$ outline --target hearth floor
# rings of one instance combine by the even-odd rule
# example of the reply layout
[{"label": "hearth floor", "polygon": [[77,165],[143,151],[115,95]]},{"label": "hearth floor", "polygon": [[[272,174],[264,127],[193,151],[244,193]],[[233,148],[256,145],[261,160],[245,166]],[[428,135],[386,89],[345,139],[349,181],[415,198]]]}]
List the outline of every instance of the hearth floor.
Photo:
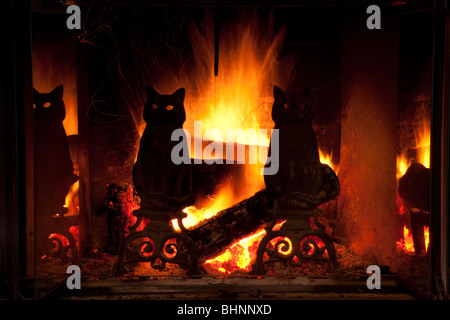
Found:
[{"label": "hearth floor", "polygon": [[306,277],[270,277],[249,279],[236,277],[232,278],[224,278],[204,277],[197,279],[186,279],[180,278],[144,280],[122,280],[114,278],[92,281],[83,281],[81,290],[69,290],[61,286],[59,299],[64,300],[411,300],[415,298],[397,286],[394,276],[383,276],[382,281],[382,288],[378,290],[368,290],[365,279],[356,280],[334,279],[310,279]]},{"label": "hearth floor", "polygon": [[269,273],[263,276],[251,276],[243,273],[239,274],[221,275],[208,273],[195,277],[187,277],[185,271],[177,267],[169,267],[167,271],[162,272],[152,269],[148,264],[139,264],[132,266],[129,271],[119,276],[114,275],[117,256],[99,252],[79,263],[81,270],[81,290],[68,290],[63,280],[68,276],[64,273],[68,263],[61,263],[58,258],[46,262],[46,272],[42,280],[48,275],[48,280],[54,277],[59,278],[60,286],[51,294],[52,298],[64,300],[407,300],[414,299],[407,291],[397,285],[395,274],[383,274],[381,280],[381,289],[368,290],[366,283],[367,277],[366,268],[367,262],[348,254],[340,259],[341,267],[340,272],[328,273],[319,266],[313,265],[295,274],[290,273],[293,269],[276,267],[276,274]]}]

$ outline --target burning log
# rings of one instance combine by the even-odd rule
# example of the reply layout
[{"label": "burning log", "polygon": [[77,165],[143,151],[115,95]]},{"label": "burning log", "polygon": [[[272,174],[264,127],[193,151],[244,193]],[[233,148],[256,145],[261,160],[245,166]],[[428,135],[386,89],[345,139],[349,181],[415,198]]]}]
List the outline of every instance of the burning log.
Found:
[{"label": "burning log", "polygon": [[[219,212],[214,216],[201,222],[187,231],[195,244],[199,253],[200,264],[210,258],[217,256],[233,243],[254,233],[272,221],[271,211],[274,206],[274,201],[267,189],[262,189],[253,196]],[[130,212],[139,205],[130,199],[130,190],[126,187],[122,188],[115,185],[109,185],[105,193],[109,218],[112,229],[110,243],[116,249],[127,233],[130,223],[125,224],[122,220],[126,217],[130,219]],[[241,169],[239,165],[230,166],[198,165],[194,168],[197,173],[204,172],[198,177],[204,182],[210,181],[208,185],[213,181],[218,182],[231,175],[238,174]],[[327,164],[321,164],[324,176],[324,188],[326,197],[321,204],[335,198],[340,192],[340,183],[335,173]],[[206,194],[206,190],[212,191],[211,186],[199,191],[202,197]],[[120,221],[121,232],[117,233],[117,220]],[[128,196],[120,196],[124,194]]]},{"label": "burning log", "polygon": [[200,259],[204,261],[219,254],[235,241],[250,235],[255,232],[269,222],[272,218],[270,211],[273,207],[273,201],[265,188],[251,197],[227,209],[221,211],[211,218],[204,220],[189,231],[189,235],[193,240],[197,247]]},{"label": "burning log", "polygon": [[417,208],[429,212],[429,194],[430,180],[430,169],[426,168],[426,167],[419,163],[413,163],[408,169],[403,177],[399,181],[399,185],[398,189],[400,197],[402,198],[407,206]]},{"label": "burning log", "polygon": [[400,178],[399,183],[398,192],[404,203],[405,210],[411,216],[411,230],[416,254],[426,253],[424,233],[424,227],[429,227],[429,207],[430,170],[420,163],[413,163],[408,169],[403,177]]},{"label": "burning log", "polygon": [[[269,223],[273,221],[273,217],[271,213],[274,206],[274,200],[267,189],[263,189],[251,197],[231,207],[221,211],[211,218],[203,221],[188,231],[190,236],[193,240],[197,247],[200,259],[203,261],[216,256],[234,242],[250,235],[254,233]],[[321,164],[324,178],[324,188],[326,195],[318,205],[325,203],[336,197],[340,192],[340,186],[339,181],[334,171],[327,164]]]}]

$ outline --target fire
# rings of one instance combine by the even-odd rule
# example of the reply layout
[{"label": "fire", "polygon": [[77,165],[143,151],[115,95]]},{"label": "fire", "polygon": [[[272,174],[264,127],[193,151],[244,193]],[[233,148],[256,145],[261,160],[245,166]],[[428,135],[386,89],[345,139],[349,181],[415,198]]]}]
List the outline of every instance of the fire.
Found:
[{"label": "fire", "polygon": [[327,164],[337,175],[339,171],[339,165],[333,163],[332,160],[332,152],[328,153],[326,153],[319,148],[319,154],[320,162],[323,164]]},{"label": "fire", "polygon": [[[426,124],[421,124],[415,128],[414,132],[415,142],[415,148],[417,152],[415,162],[421,163],[423,165],[427,168],[430,168],[430,126]],[[412,164],[413,160],[407,158],[406,150],[397,156],[397,179],[401,178],[406,172],[410,165]]]},{"label": "fire", "polygon": [[[397,241],[397,246],[400,248],[404,251],[410,253],[414,253],[415,251],[413,239],[412,235],[409,229],[404,225],[403,228],[403,239]],[[424,229],[425,249],[427,253],[428,251],[430,238],[429,240],[429,227],[425,226],[424,225]]]},{"label": "fire", "polygon": [[232,271],[239,270],[247,272],[250,271],[251,264],[253,256],[255,256],[257,248],[257,245],[264,236],[266,232],[262,229],[254,234],[237,242],[228,248],[225,252],[218,256],[205,262],[205,265],[208,265],[213,268],[217,269],[220,273],[230,274]]},{"label": "fire", "polygon": [[[222,187],[214,199],[211,199],[212,201],[210,206],[202,208],[197,208],[193,206],[186,207],[183,211],[189,215],[183,220],[183,224],[187,229],[194,226],[204,219],[207,219],[213,216],[219,212],[235,204],[235,199],[234,195],[233,190],[230,184],[227,184],[223,187]],[[171,220],[175,230],[179,230],[178,224],[176,220]]]},{"label": "fire", "polygon": [[402,154],[397,156],[397,171],[396,175],[397,179],[400,179],[406,172],[408,168],[411,163],[408,160],[406,154],[402,153]]},{"label": "fire", "polygon": [[68,209],[68,214],[77,214],[79,209],[78,204],[78,196],[79,184],[79,180],[73,184],[69,190],[68,194],[66,195],[64,207]]},{"label": "fire", "polygon": [[[240,21],[228,24],[220,34],[218,73],[214,75],[214,40],[211,32],[214,28],[214,23],[212,19],[206,22],[207,30],[202,32],[194,27],[190,29],[191,42],[196,52],[194,64],[199,67],[201,76],[188,92],[194,92],[190,97],[186,97],[187,119],[186,126],[191,127],[193,120],[203,120],[203,132],[212,128],[221,130],[225,138],[225,129],[258,129],[262,127],[273,127],[273,123],[270,117],[270,108],[273,101],[272,89],[276,76],[276,59],[284,41],[285,33],[285,27],[274,35],[272,22],[268,21],[263,24],[254,17],[243,16]],[[238,137],[236,142],[242,144],[258,144],[265,139],[264,145],[268,146],[268,139],[263,136],[261,141],[257,136],[254,141],[245,141],[245,137]]]},{"label": "fire", "polygon": [[[229,274],[234,271],[238,271],[249,272],[254,258],[255,258],[258,245],[267,232],[263,229],[261,229],[249,237],[241,239],[228,248],[225,252],[214,258],[206,261],[205,264],[217,270],[222,273]],[[279,229],[284,222],[284,221],[274,226],[274,230]]]},{"label": "fire", "polygon": [[418,151],[417,158],[417,162],[423,164],[426,168],[430,168],[430,127],[431,126],[423,124],[425,125],[420,125],[414,132],[414,134],[416,142],[416,148]]},{"label": "fire", "polygon": [[399,241],[397,241],[397,245],[405,251],[405,252],[414,253],[414,245],[412,236],[408,228],[404,225],[403,228],[403,239],[402,239]]},{"label": "fire", "polygon": [[429,242],[430,242],[429,233],[429,227],[425,226],[424,227],[424,232],[425,246],[426,252],[428,252]]}]

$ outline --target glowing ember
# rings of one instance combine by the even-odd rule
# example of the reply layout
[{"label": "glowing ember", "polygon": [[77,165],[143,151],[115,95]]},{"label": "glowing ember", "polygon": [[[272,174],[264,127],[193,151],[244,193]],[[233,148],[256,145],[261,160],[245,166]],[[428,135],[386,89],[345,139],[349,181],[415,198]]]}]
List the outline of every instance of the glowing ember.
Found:
[{"label": "glowing ember", "polygon": [[[254,258],[255,258],[258,245],[266,233],[265,229],[261,229],[250,236],[240,240],[231,246],[222,254],[212,259],[207,260],[205,264],[217,270],[222,273],[229,274],[234,271],[238,271],[249,272]],[[279,229],[284,222],[280,222],[273,229]]]},{"label": "glowing ember", "polygon": [[204,265],[210,265],[211,267],[216,269],[220,272],[227,274],[229,274],[233,271],[239,270],[248,272],[250,270],[252,259],[256,255],[257,246],[260,241],[264,236],[266,232],[262,230],[249,237],[243,239],[234,244],[223,253],[217,257],[206,261]]}]

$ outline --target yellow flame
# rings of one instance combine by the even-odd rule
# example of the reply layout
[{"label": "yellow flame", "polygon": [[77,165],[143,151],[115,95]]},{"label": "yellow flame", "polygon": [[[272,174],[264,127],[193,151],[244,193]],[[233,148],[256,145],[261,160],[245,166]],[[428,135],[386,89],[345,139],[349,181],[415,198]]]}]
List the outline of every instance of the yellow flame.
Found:
[{"label": "yellow flame", "polygon": [[321,163],[326,164],[327,164],[337,175],[339,171],[339,167],[338,165],[333,163],[332,160],[332,151],[330,154],[326,153],[319,148],[319,155],[320,161]]},{"label": "yellow flame", "polygon": [[396,175],[397,179],[400,179],[406,172],[410,164],[410,161],[408,161],[406,154],[403,153],[397,156],[397,170]]},{"label": "yellow flame", "polygon": [[[204,263],[216,268],[220,272],[227,274],[239,270],[248,272],[255,257],[257,248],[258,245],[267,232],[263,229],[260,229],[252,235],[238,241],[229,247],[225,252],[214,258],[208,260]],[[285,221],[283,221],[274,225],[274,230],[278,230]],[[289,239],[285,238],[290,244],[290,250],[292,246]],[[284,252],[281,254],[289,254],[289,252]]]},{"label": "yellow flame", "polygon": [[409,230],[405,225],[403,228],[403,236],[404,244],[403,242],[404,250],[408,252],[413,252],[415,251],[413,239],[411,234]]},{"label": "yellow flame", "polygon": [[[426,167],[426,168],[430,168],[430,125],[425,124],[421,124],[414,129],[415,145],[417,152],[416,162],[420,163]],[[413,160],[408,159],[407,154],[406,155],[407,150],[404,150],[401,154],[397,155],[397,171],[396,175],[397,179],[401,178],[406,172]]]},{"label": "yellow flame", "polygon": [[78,194],[79,186],[79,180],[78,180],[71,186],[67,195],[66,194],[65,203],[64,207],[69,209],[68,214],[72,214],[76,212],[76,208],[74,208],[74,201],[73,203],[74,197]]},{"label": "yellow flame", "polygon": [[424,232],[425,248],[427,253],[428,251],[430,240],[429,231],[429,227],[425,226],[424,227]]},{"label": "yellow flame", "polygon": [[416,143],[416,147],[418,151],[418,162],[422,164],[427,168],[430,168],[430,126],[425,124],[418,126],[418,127],[414,132],[415,139]]}]

